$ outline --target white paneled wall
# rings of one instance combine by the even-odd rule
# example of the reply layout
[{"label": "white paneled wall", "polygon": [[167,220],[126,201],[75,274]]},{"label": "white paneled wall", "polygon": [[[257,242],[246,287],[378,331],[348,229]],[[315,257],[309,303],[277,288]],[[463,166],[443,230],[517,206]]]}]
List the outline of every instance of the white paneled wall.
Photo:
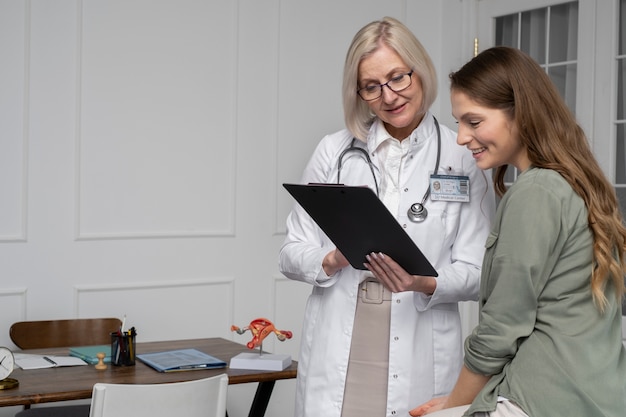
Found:
[{"label": "white paneled wall", "polygon": [[[284,234],[284,221],[292,203],[280,184],[298,180],[307,158],[323,135],[343,127],[340,93],[343,58],[354,33],[367,22],[389,14],[406,22],[422,40],[440,69],[442,120],[449,122],[446,74],[467,58],[460,50],[462,1],[392,0],[246,1],[229,0],[0,0],[0,329],[0,345],[11,346],[7,330],[14,320],[127,315],[127,323],[138,328],[138,341],[218,336],[244,343],[245,339],[230,332],[230,324],[244,325],[256,317],[270,317],[278,327],[294,331],[294,339],[284,342],[270,341],[265,348],[298,357],[302,312],[310,287],[282,278],[277,269],[277,254]],[[267,415],[282,417],[292,416],[294,381],[278,381]],[[236,385],[229,392],[228,414],[232,417],[246,416],[255,385]],[[12,416],[17,409],[0,409],[0,417]]]},{"label": "white paneled wall", "polygon": [[83,1],[79,10],[77,41],[78,80],[76,126],[76,191],[77,237],[81,239],[162,237],[216,237],[235,236],[235,214],[237,127],[237,54],[237,2],[229,1]]},{"label": "white paneled wall", "polygon": [[28,39],[26,35],[27,9],[22,2],[15,1],[0,3],[3,7],[0,11],[0,48],[2,59],[0,83],[0,122],[1,129],[0,152],[0,184],[2,195],[0,203],[0,243],[20,242],[26,240],[27,182],[27,164],[28,140],[27,127],[28,123],[26,111],[28,88]]}]

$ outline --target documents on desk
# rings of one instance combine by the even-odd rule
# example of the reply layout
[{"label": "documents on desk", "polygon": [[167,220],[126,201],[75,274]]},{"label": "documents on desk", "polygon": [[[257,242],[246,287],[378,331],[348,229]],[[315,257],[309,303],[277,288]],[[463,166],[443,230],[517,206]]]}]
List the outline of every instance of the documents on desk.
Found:
[{"label": "documents on desk", "polygon": [[152,353],[138,354],[135,356],[142,362],[160,372],[168,372],[183,371],[201,369],[206,369],[225,368],[228,364],[221,360],[196,349],[179,349]]},{"label": "documents on desk", "polygon": [[88,363],[93,364],[97,364],[99,361],[97,354],[101,352],[105,353],[105,356],[103,360],[104,363],[111,363],[111,345],[93,345],[89,346],[71,347],[69,352],[70,356],[73,356],[81,359]]},{"label": "documents on desk", "polygon": [[87,365],[86,362],[79,358],[69,356],[49,355],[26,354],[24,353],[14,352],[14,356],[16,365],[25,370],[32,369],[38,369],[58,367]]}]

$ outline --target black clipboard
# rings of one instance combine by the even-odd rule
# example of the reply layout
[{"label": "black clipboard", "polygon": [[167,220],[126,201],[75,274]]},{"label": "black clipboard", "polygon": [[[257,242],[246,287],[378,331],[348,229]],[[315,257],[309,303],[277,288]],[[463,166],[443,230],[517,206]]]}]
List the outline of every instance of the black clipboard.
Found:
[{"label": "black clipboard", "polygon": [[382,202],[370,188],[337,184],[283,184],[284,187],[327,235],[355,269],[367,270],[362,263],[366,262],[365,256],[373,252],[381,252],[390,256],[411,275],[438,276],[437,272]]}]

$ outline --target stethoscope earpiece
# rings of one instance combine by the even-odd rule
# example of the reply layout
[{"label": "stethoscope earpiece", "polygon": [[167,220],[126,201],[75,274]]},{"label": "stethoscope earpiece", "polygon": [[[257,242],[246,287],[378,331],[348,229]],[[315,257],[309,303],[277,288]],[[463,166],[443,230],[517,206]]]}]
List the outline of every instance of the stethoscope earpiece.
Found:
[{"label": "stethoscope earpiece", "polygon": [[413,222],[420,223],[424,221],[428,217],[428,212],[426,208],[423,204],[419,203],[413,203],[410,207],[407,213],[408,218]]}]

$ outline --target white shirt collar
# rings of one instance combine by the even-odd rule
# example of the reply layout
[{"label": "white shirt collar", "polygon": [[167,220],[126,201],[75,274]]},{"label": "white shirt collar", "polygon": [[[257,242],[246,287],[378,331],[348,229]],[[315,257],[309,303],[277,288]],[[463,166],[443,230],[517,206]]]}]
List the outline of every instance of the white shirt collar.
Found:
[{"label": "white shirt collar", "polygon": [[[434,118],[430,112],[427,112],[421,122],[418,126],[407,139],[411,144],[410,149],[414,151],[422,147],[427,140],[434,135],[436,135],[436,129],[434,121]],[[393,139],[386,129],[384,125],[379,119],[376,119],[370,128],[367,143],[368,148],[370,153],[375,153],[382,143],[389,139]]]}]

